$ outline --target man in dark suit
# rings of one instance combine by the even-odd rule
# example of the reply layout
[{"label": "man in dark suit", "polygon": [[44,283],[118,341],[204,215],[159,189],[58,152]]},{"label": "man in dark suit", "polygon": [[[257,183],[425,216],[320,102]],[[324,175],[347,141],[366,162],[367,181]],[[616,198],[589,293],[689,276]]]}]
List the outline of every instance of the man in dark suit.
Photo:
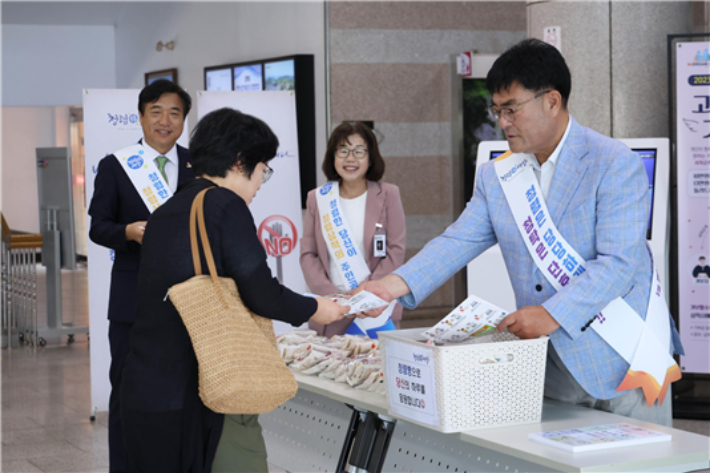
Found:
[{"label": "man in dark suit", "polygon": [[[109,442],[110,472],[128,471],[120,415],[119,396],[122,370],[129,347],[129,335],[136,318],[136,297],[142,238],[151,212],[126,172],[116,155],[112,154],[102,159],[99,163],[94,192],[89,209],[91,220],[89,235],[92,241],[115,251],[115,257],[111,277],[108,316],[110,322],[109,335],[111,358],[110,378],[112,389],[109,405]],[[141,155],[148,166],[160,172],[172,194],[183,184],[194,179],[188,150],[176,144],[183,131],[184,121],[191,107],[191,97],[173,82],[161,79],[145,87],[140,93],[138,106],[143,134]]]}]

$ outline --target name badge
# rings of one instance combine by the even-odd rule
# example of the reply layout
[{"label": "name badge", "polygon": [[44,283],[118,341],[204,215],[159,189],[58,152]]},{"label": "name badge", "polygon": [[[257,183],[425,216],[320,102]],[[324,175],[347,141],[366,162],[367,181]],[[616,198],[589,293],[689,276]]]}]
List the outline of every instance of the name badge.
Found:
[{"label": "name badge", "polygon": [[377,223],[374,238],[373,244],[374,254],[375,257],[386,257],[386,234],[382,225]]}]

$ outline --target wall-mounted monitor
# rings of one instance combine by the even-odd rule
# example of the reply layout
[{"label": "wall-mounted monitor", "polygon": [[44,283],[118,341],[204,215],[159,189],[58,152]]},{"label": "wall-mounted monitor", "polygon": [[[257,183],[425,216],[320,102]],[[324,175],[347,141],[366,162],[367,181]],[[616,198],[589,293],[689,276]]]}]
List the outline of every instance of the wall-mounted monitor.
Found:
[{"label": "wall-mounted monitor", "polygon": [[263,64],[253,64],[255,65],[250,65],[233,68],[233,90],[238,91],[259,91],[264,90],[263,85]]},{"label": "wall-mounted monitor", "polygon": [[268,62],[264,63],[264,90],[295,90],[295,67],[294,60],[286,60],[282,61]]},{"label": "wall-mounted monitor", "polygon": [[232,68],[223,68],[221,69],[215,69],[205,72],[205,90],[218,91],[227,91],[232,90]]},{"label": "wall-mounted monitor", "polygon": [[635,152],[641,157],[645,167],[648,178],[649,184],[650,211],[647,229],[647,239],[651,240],[652,234],[652,224],[653,220],[654,200],[653,195],[654,191],[655,173],[658,150],[654,148],[644,149],[631,148]]},{"label": "wall-mounted monitor", "polygon": [[302,208],[306,208],[306,199],[308,191],[316,187],[316,158],[314,60],[313,55],[295,55],[290,56],[256,60],[204,68],[204,77],[205,91],[272,91],[291,90],[295,91],[299,152]]}]

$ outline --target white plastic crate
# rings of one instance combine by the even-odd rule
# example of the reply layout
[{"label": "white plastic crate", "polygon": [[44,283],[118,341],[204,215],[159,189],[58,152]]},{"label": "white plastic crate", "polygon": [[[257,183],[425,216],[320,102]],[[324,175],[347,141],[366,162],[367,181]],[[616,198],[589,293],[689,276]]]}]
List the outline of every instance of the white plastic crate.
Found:
[{"label": "white plastic crate", "polygon": [[[506,332],[486,335],[461,343],[442,346],[428,345],[422,335],[424,328],[379,333],[383,355],[385,376],[388,383],[388,404],[390,413],[439,431],[449,433],[492,427],[497,427],[539,422],[541,418],[548,337],[530,340],[521,340]],[[407,368],[412,368],[413,376],[408,376]],[[424,363],[430,354],[432,359]],[[425,385],[425,393],[420,392]]]}]

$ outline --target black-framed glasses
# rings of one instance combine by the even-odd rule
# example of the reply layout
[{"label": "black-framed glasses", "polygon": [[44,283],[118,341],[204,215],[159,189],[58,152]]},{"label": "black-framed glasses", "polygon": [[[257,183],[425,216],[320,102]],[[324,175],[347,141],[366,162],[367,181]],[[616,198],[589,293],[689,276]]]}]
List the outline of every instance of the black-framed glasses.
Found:
[{"label": "black-framed glasses", "polygon": [[487,110],[491,120],[497,122],[502,118],[511,123],[515,121],[515,114],[526,104],[543,96],[547,93],[553,90],[549,89],[542,92],[540,92],[531,98],[520,103],[513,107],[505,107],[499,108],[494,105],[489,106]]},{"label": "black-framed glasses", "polygon": [[342,159],[346,159],[351,153],[356,159],[360,160],[365,158],[368,154],[368,150],[365,148],[356,148],[354,149],[342,148],[337,149],[335,154],[338,158]]},{"label": "black-framed glasses", "polygon": [[263,173],[262,178],[262,184],[264,184],[269,181],[269,180],[272,176],[274,172],[274,170],[269,166],[265,164],[266,168]]}]

